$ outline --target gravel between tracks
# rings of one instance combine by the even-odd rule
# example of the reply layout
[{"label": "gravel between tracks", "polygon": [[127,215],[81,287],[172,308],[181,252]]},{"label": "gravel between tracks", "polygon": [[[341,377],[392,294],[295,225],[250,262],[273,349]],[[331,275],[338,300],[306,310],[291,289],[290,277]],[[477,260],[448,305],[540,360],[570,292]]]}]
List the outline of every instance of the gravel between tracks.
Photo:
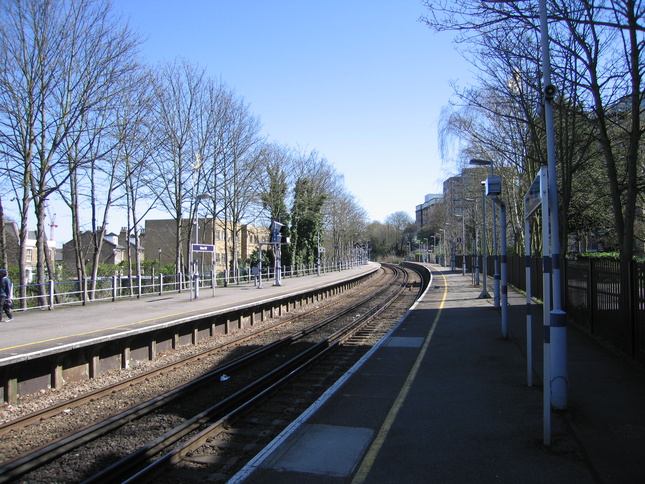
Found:
[{"label": "gravel between tracks", "polygon": [[[72,409],[66,409],[59,415],[3,436],[0,442],[0,464],[32,448],[121,411],[139,402],[146,400],[208,372],[215,366],[230,358],[232,354],[238,355],[244,348],[238,348],[230,351],[223,351],[188,365],[183,365],[180,369],[167,372],[162,376],[149,379],[145,385],[136,385],[95,402]],[[3,404],[0,410],[0,422],[7,422],[66,401],[110,385],[184,359],[205,350],[218,347],[295,317],[316,307],[331,304],[347,297],[347,293],[330,297],[322,303],[316,303],[297,308],[280,317],[266,320],[225,335],[217,335],[197,345],[187,345],[161,354],[153,361],[140,362],[127,369],[106,371],[94,379],[68,384],[60,389],[45,390],[35,394],[20,396],[17,404]],[[294,330],[285,328],[281,331],[273,331],[253,339],[253,345],[267,344]],[[358,299],[362,287],[369,283],[361,283],[353,293]]]},{"label": "gravel between tracks", "polygon": [[[125,391],[120,391],[111,398],[102,399],[97,402],[62,412],[59,416],[38,423],[13,434],[5,435],[0,444],[0,462],[5,461],[26,450],[42,443],[46,443],[54,436],[62,436],[73,430],[106,417],[175,386],[202,375],[229,357],[233,353],[239,353],[240,347],[231,351],[222,352],[187,366],[182,366],[180,370],[166,372],[163,377],[150,378],[145,385],[136,385]],[[68,385],[59,390],[42,391],[38,394],[20,397],[18,403],[13,405],[5,404],[0,410],[0,421],[8,421],[72,398],[109,385],[173,362],[178,362],[188,356],[209,348],[214,348],[223,344],[254,333],[262,329],[310,310],[315,306],[326,305],[347,295],[338,295],[323,302],[299,308],[280,318],[275,318],[235,332],[229,335],[218,335],[196,346],[185,346],[171,352],[161,354],[156,360],[137,364],[126,370],[117,370],[106,372],[95,379]],[[253,339],[252,346],[267,344],[279,337],[283,331],[272,331],[268,334]],[[128,447],[127,428],[120,438],[120,447]],[[67,464],[71,472],[75,465],[74,459],[73,454]],[[46,479],[41,481],[37,479],[31,482],[51,482]],[[283,333],[290,333],[294,330],[290,328]],[[158,423],[163,427],[168,423]],[[76,464],[82,466],[82,461]],[[361,293],[360,289],[354,293]]]}]

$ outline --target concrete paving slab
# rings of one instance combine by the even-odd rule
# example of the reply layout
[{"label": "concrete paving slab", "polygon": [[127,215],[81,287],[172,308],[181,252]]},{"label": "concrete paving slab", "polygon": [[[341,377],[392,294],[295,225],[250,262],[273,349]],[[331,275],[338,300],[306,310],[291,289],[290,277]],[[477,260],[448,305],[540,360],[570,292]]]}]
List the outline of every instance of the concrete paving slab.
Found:
[{"label": "concrete paving slab", "polygon": [[372,439],[374,430],[367,428],[320,425],[304,425],[295,437],[269,460],[266,465],[276,471],[281,472],[289,471],[336,477],[348,477],[355,467],[362,453]]},{"label": "concrete paving slab", "polygon": [[386,347],[409,348],[417,348],[421,347],[425,339],[421,337],[406,337],[396,336],[390,338],[385,344]]}]

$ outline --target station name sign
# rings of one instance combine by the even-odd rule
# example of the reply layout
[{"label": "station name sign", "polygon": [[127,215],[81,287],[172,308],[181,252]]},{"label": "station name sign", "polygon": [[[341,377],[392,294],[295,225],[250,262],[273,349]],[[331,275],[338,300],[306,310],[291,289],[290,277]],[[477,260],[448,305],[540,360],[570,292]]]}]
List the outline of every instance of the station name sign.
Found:
[{"label": "station name sign", "polygon": [[546,166],[542,166],[540,169],[531,186],[524,196],[524,204],[525,218],[527,218],[540,207],[543,201],[548,199],[548,172]]},{"label": "station name sign", "polygon": [[195,252],[215,252],[215,247],[214,245],[202,244],[192,244],[192,251]]}]

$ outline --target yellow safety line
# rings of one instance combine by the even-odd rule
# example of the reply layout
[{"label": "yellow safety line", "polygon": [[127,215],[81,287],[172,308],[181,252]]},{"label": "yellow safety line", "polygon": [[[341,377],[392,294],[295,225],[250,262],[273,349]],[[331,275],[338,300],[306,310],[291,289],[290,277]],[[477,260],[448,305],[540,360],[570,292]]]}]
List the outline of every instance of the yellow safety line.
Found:
[{"label": "yellow safety line", "polygon": [[[103,328],[86,332],[67,335],[40,341],[32,342],[9,347],[0,348],[0,352],[8,350],[40,344],[78,336],[83,336],[104,331],[112,330],[153,321],[162,318],[170,318],[201,311],[215,310],[213,309],[224,307],[224,304],[214,306],[210,306],[205,308],[191,310],[142,320],[121,325]],[[236,303],[236,305],[257,299],[259,297],[253,297],[234,302]],[[279,295],[290,291],[287,289],[285,290],[272,293],[271,296]],[[319,284],[311,284],[306,286],[302,286],[301,289],[317,286]]]},{"label": "yellow safety line", "polygon": [[441,273],[444,283],[444,290],[441,302],[437,313],[419,354],[404,384],[386,418],[377,435],[364,458],[360,467],[353,479],[351,484],[359,484],[365,481],[374,464],[376,458],[385,442],[387,436],[410,390],[412,383],[415,379],[439,320],[446,300],[448,287],[446,279],[443,273]]}]

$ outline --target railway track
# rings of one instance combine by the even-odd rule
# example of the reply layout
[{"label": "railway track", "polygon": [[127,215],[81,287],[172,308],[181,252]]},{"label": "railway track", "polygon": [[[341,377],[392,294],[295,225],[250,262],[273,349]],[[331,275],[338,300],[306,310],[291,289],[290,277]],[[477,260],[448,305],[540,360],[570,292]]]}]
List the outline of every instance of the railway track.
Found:
[{"label": "railway track", "polygon": [[[230,448],[232,422],[250,422],[241,418],[262,402],[270,402],[277,395],[285,395],[277,390],[331,351],[343,346],[345,351],[352,346],[360,349],[361,334],[374,336],[372,331],[356,330],[394,301],[408,283],[399,269],[388,269],[399,272],[394,282],[388,283],[380,290],[332,316],[322,318],[320,307],[315,313],[317,324],[302,323],[304,327],[268,344],[257,344],[257,349],[218,365],[200,377],[101,421],[64,436],[5,462],[0,469],[0,482],[8,482],[22,475],[22,482],[50,482],[64,470],[68,481],[105,482],[139,482],[155,479],[171,465],[181,463],[194,471],[194,466],[204,466],[203,462],[197,464],[193,455],[203,455],[196,460],[207,461],[211,467],[216,463],[222,469],[205,471],[214,476],[226,476],[235,469],[231,463],[243,460],[240,456],[221,458]],[[239,436],[253,437],[259,433],[265,439],[281,426],[275,423],[290,420],[273,418],[270,425],[277,428],[259,430],[240,427],[234,433]],[[33,420],[61,414],[59,408],[24,421],[22,425],[33,425]],[[302,392],[307,398],[287,397],[292,412],[294,402],[305,403],[315,392]],[[253,341],[246,337],[245,342],[237,341],[232,351],[234,355],[245,344]],[[126,387],[118,386],[103,391],[118,395]],[[157,370],[161,374],[173,373],[175,366]],[[210,452],[206,458],[203,448],[216,448],[215,457]],[[84,405],[100,397],[83,396]],[[7,435],[14,431],[4,424],[0,430]],[[332,364],[353,358],[339,358],[337,352]],[[315,385],[306,382],[305,387],[325,387],[320,381]],[[335,373],[324,369],[323,374],[329,375]],[[42,463],[55,461],[43,468]],[[142,376],[144,382],[153,376]],[[276,333],[276,327],[271,327],[271,333]],[[203,353],[198,359],[207,359]]]},{"label": "railway track", "polygon": [[[382,270],[350,294],[344,294],[323,303],[317,303],[315,307],[293,316],[291,312],[285,317],[276,318],[264,325],[257,325],[253,327],[251,332],[238,336],[238,332],[234,333],[229,340],[215,345],[206,345],[205,349],[197,350],[188,355],[167,364],[156,365],[153,369],[130,376],[124,376],[116,382],[85,392],[78,396],[66,399],[38,410],[33,411],[23,416],[9,420],[0,424],[0,437],[14,433],[20,432],[31,425],[69,413],[80,407],[142,385],[147,385],[156,378],[166,376],[182,368],[218,355],[225,355],[232,349],[236,348],[243,352],[245,343],[264,334],[275,333],[280,327],[284,328],[295,325],[299,321],[303,321],[342,305],[349,300],[363,297],[362,295],[372,294],[384,281],[388,277],[386,271]],[[226,355],[220,359],[226,360]],[[157,391],[158,395],[163,392]]]}]

